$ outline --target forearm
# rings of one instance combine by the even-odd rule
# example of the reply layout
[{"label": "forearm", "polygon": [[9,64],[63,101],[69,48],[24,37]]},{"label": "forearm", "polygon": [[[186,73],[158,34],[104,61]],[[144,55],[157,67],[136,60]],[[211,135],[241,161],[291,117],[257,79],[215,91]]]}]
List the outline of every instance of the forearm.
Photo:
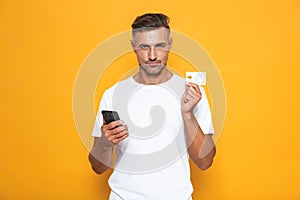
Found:
[{"label": "forearm", "polygon": [[89,152],[89,157],[88,157],[93,170],[98,174],[102,174],[104,172],[108,169],[109,169],[112,164],[112,154],[113,146],[107,144],[107,141],[100,137],[101,138],[95,138],[93,147],[90,153]]},{"label": "forearm", "polygon": [[183,119],[184,123],[186,138],[187,139],[188,151],[190,157],[193,161],[200,169],[204,170],[208,168],[212,165],[214,156],[215,156],[216,152],[216,150],[211,134],[205,135],[199,125],[194,115],[195,114],[182,114]]}]

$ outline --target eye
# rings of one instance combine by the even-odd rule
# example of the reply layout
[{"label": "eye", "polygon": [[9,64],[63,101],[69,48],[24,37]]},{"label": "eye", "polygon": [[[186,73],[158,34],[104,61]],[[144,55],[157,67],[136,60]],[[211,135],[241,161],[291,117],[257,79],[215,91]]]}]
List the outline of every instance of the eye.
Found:
[{"label": "eye", "polygon": [[143,50],[148,50],[149,48],[149,46],[147,45],[142,45],[139,47]]},{"label": "eye", "polygon": [[157,44],[156,47],[157,49],[161,49],[165,48],[165,44]]}]

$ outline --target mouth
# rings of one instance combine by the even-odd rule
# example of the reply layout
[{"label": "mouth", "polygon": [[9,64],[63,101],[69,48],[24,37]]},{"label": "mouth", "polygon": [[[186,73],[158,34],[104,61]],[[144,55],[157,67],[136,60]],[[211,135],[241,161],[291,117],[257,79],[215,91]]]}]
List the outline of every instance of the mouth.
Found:
[{"label": "mouth", "polygon": [[152,66],[156,66],[161,64],[161,62],[160,61],[157,61],[153,62],[146,62],[147,65]]}]

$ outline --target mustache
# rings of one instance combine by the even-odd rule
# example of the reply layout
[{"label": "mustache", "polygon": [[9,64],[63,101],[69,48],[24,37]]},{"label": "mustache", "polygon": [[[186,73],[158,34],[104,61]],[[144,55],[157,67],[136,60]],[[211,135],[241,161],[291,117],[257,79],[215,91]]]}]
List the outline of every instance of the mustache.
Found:
[{"label": "mustache", "polygon": [[161,64],[161,61],[157,60],[158,61],[146,61],[145,64]]}]

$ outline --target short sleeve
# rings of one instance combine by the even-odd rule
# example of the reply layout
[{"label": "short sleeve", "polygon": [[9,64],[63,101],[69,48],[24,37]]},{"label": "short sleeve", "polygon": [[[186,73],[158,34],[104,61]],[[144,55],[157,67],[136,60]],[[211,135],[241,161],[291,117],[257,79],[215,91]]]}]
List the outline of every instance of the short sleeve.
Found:
[{"label": "short sleeve", "polygon": [[212,134],[214,133],[214,129],[212,121],[211,113],[207,97],[205,91],[203,87],[200,87],[200,90],[202,94],[202,97],[200,101],[196,107],[194,111],[194,114],[198,122],[198,123],[202,130],[204,134]]},{"label": "short sleeve", "polygon": [[103,118],[101,112],[103,110],[111,110],[110,105],[109,107],[110,103],[109,100],[109,96],[107,92],[105,92],[102,97],[98,111],[96,117],[93,130],[92,132],[92,136],[95,137],[100,137],[102,136],[101,127],[103,124]]}]

